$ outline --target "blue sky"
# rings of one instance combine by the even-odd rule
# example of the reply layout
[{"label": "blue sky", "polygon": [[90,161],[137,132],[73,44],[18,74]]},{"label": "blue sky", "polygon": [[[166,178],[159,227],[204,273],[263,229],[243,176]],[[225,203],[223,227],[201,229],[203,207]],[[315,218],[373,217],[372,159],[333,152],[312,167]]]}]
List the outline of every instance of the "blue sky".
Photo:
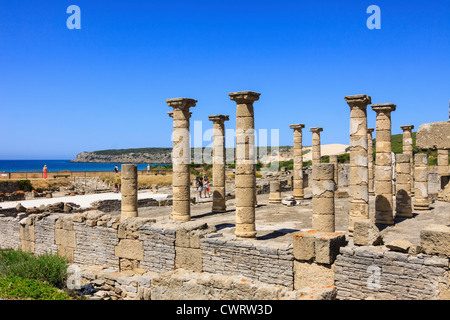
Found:
[{"label": "blue sky", "polygon": [[[256,129],[279,129],[280,145],[293,145],[293,135],[289,125],[295,123],[305,123],[303,145],[311,145],[310,127],[323,127],[322,143],[349,143],[349,108],[343,99],[346,95],[369,94],[373,103],[397,103],[397,110],[392,115],[392,134],[401,133],[400,125],[414,124],[417,128],[423,123],[448,120],[450,93],[450,2],[444,0],[422,1],[349,0],[335,1],[246,0],[236,1],[104,1],[12,1],[0,0],[0,159],[73,159],[79,152],[116,148],[171,147],[172,120],[166,114],[170,109],[164,101],[169,98],[184,97],[198,99],[191,121],[202,121],[203,130],[213,127],[207,117],[212,114],[229,114],[231,120],[225,124],[229,128],[235,128],[236,104],[227,97],[229,92],[247,90],[261,92],[261,99],[254,104]],[[81,30],[70,30],[66,27],[67,9],[72,4],[81,8]],[[371,4],[381,8],[381,30],[369,30],[365,23],[370,15],[365,12]],[[375,113],[368,107],[368,127],[375,127]]]}]

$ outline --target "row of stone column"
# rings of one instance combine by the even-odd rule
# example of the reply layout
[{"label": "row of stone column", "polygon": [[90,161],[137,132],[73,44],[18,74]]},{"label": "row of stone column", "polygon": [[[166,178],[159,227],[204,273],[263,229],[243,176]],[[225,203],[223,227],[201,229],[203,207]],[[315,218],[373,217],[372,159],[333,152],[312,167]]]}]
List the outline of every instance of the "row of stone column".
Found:
[{"label": "row of stone column", "polygon": [[[236,188],[236,236],[250,238],[256,237],[255,218],[256,190],[254,121],[253,103],[259,99],[260,94],[251,91],[229,93],[229,98],[237,103],[236,116],[236,170],[235,174]],[[191,217],[190,212],[190,147],[189,120],[191,115],[190,108],[195,106],[197,101],[193,99],[184,98],[166,99],[167,104],[174,109],[169,114],[173,119],[173,151],[172,155],[173,171],[173,208],[171,219],[175,221],[189,221]],[[226,212],[225,171],[226,167],[225,136],[225,121],[229,120],[229,115],[212,115],[208,117],[213,123],[213,198],[212,212]]]},{"label": "row of stone column", "polygon": [[[371,97],[366,95],[345,96],[346,103],[350,106],[350,179],[349,183],[350,191],[349,234],[352,234],[355,220],[369,218],[369,194],[375,194],[375,223],[390,225],[394,223],[393,202],[393,181],[391,137],[391,113],[396,110],[396,105],[389,103],[371,105],[372,110],[376,112],[376,150],[375,159],[377,165],[373,166],[372,134],[374,130],[367,127],[367,105],[371,104]],[[396,215],[409,218],[412,214],[411,197],[414,191],[415,197],[415,209],[429,209],[427,189],[428,170],[427,165],[427,159],[425,154],[416,154],[415,169],[413,165],[412,125],[401,127],[403,131],[403,154],[396,155],[397,188],[396,207]]]}]

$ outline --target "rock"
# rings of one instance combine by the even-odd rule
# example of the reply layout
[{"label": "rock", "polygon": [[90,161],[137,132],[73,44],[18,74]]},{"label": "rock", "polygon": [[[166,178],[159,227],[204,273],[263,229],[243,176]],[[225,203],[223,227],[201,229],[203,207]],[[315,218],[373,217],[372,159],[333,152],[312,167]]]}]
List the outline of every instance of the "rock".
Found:
[{"label": "rock", "polygon": [[355,245],[367,246],[374,245],[378,245],[383,243],[383,240],[379,230],[372,220],[368,219],[359,219],[355,221],[354,226],[353,236]]},{"label": "rock", "polygon": [[64,212],[64,203],[62,202],[58,202],[56,203],[47,205],[44,210],[45,211],[52,213],[60,213]]},{"label": "rock", "polygon": [[307,287],[300,290],[300,300],[334,300],[336,299],[337,291],[335,286],[316,285],[316,286]]},{"label": "rock", "polygon": [[413,246],[412,243],[406,240],[402,239],[397,239],[395,240],[390,242],[386,244],[386,247],[393,251],[402,252],[406,253],[410,251],[408,250]]},{"label": "rock", "polygon": [[30,215],[31,214],[38,214],[42,212],[43,211],[39,208],[35,207],[29,207],[31,208],[27,208],[26,213]]},{"label": "rock", "polygon": [[19,212],[26,212],[27,208],[26,208],[20,203],[19,202],[16,206],[16,210]]},{"label": "rock", "polygon": [[433,224],[423,229],[420,234],[421,244],[423,251],[427,254],[436,254],[443,255],[450,258],[450,226]]},{"label": "rock", "polygon": [[281,201],[282,204],[288,206],[295,206],[297,203],[294,197],[290,196],[283,198]]}]

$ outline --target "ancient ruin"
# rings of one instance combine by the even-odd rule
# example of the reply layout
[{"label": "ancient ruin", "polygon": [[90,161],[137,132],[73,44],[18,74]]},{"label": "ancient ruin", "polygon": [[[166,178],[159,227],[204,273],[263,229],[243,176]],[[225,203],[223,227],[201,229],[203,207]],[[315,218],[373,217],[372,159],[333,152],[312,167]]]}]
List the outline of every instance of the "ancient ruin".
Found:
[{"label": "ancient ruin", "polygon": [[334,175],[334,164],[318,164],[313,164],[312,177],[312,226],[313,230],[321,232],[327,232],[331,233],[335,232],[335,211],[334,194],[335,190]]},{"label": "ancient ruin", "polygon": [[317,127],[312,127],[314,128],[310,128],[310,132],[312,132],[312,162],[313,164],[317,164],[321,162],[321,151],[320,134],[323,130],[323,128]]},{"label": "ancient ruin", "polygon": [[414,192],[414,163],[413,144],[412,131],[415,127],[412,125],[406,125],[400,127],[403,131],[403,153],[409,155],[411,160],[410,162],[411,170],[411,189],[412,195]]},{"label": "ancient ruin", "polygon": [[[77,291],[84,286],[92,286],[94,293],[89,298],[108,300],[223,300],[353,300],[450,300],[449,260],[450,256],[450,199],[445,196],[448,186],[439,191],[440,198],[429,190],[438,190],[435,180],[436,172],[428,167],[427,153],[416,153],[412,159],[412,142],[408,139],[413,126],[403,126],[404,134],[403,153],[395,154],[395,168],[392,167],[390,114],[397,107],[392,104],[372,104],[372,109],[377,113],[375,176],[372,180],[372,129],[368,128],[366,109],[372,98],[366,95],[346,96],[345,100],[350,107],[350,163],[338,163],[338,155],[330,155],[328,163],[320,163],[320,128],[313,128],[313,165],[303,168],[302,135],[303,124],[290,125],[294,132],[293,177],[284,169],[256,178],[255,129],[253,104],[261,94],[251,91],[229,93],[230,99],[236,102],[236,151],[235,176],[225,171],[225,123],[230,117],[225,115],[212,115],[207,118],[213,122],[213,198],[195,202],[190,198],[197,192],[190,176],[190,140],[189,136],[190,108],[196,106],[197,100],[184,98],[170,99],[166,103],[174,109],[168,113],[173,120],[172,186],[165,188],[173,193],[162,199],[139,199],[136,165],[122,163],[120,200],[109,200],[86,207],[61,202],[44,206],[27,208],[21,205],[0,209],[0,249],[18,248],[36,254],[53,253],[66,257],[71,264],[68,281]],[[417,134],[417,147],[421,150],[450,150],[450,127],[447,122],[421,125]],[[445,181],[445,161],[442,152],[438,177]],[[337,197],[337,184],[342,189],[351,197]],[[413,177],[410,163],[414,163],[415,192],[411,189]],[[162,190],[154,187],[154,196]]]},{"label": "ancient ruin", "polygon": [[226,212],[226,176],[225,172],[226,168],[225,136],[225,121],[229,120],[229,115],[209,115],[209,120],[213,122],[213,196],[212,212]]},{"label": "ancient ruin", "polygon": [[395,111],[396,105],[388,103],[383,104],[372,104],[372,109],[377,113],[376,120],[376,155],[375,178],[375,191],[376,195],[375,206],[375,223],[390,225],[394,223],[393,214],[393,201],[392,178],[391,129],[391,112]]},{"label": "ancient ruin", "polygon": [[355,220],[360,219],[365,219],[369,217],[369,182],[368,159],[367,105],[371,103],[371,97],[366,95],[357,95],[345,97],[346,102],[350,107],[350,208],[349,233],[352,234]]},{"label": "ancient ruin", "polygon": [[190,221],[190,166],[190,138],[189,131],[191,114],[189,110],[196,105],[197,100],[185,98],[166,99],[168,106],[173,108],[173,112],[169,115],[173,118],[173,134],[172,138],[173,144],[172,158],[173,170],[173,180],[172,184],[173,192],[173,206],[172,219],[175,221]]},{"label": "ancient ruin", "polygon": [[417,210],[428,210],[430,205],[429,201],[428,190],[428,158],[427,154],[415,154],[415,171],[414,175],[415,185],[415,189],[414,196],[415,194],[414,209]]},{"label": "ancient ruin", "polygon": [[122,184],[121,191],[121,215],[123,218],[130,217],[138,217],[138,203],[137,180],[137,166],[134,164],[123,164],[121,171],[121,180]]},{"label": "ancient ruin", "polygon": [[293,159],[294,164],[293,171],[293,195],[296,200],[301,200],[304,198],[303,163],[303,152],[302,147],[303,149],[302,136],[302,130],[306,126],[303,124],[294,124],[289,127],[294,130],[294,134]]},{"label": "ancient ruin", "polygon": [[410,218],[413,216],[412,205],[411,180],[412,180],[411,169],[411,159],[410,154],[396,154],[396,165],[395,169],[397,175],[396,178],[396,217],[403,217]]},{"label": "ancient ruin", "polygon": [[368,164],[369,184],[368,182],[369,195],[372,196],[374,195],[374,166],[373,159],[373,137],[372,135],[374,131],[374,128],[369,128],[367,129],[368,149]]},{"label": "ancient ruin", "polygon": [[231,100],[235,101],[237,105],[236,110],[236,173],[235,177],[236,185],[236,236],[244,238],[253,238],[256,236],[255,215],[256,184],[255,169],[256,162],[254,132],[254,114],[253,103],[259,99],[260,94],[252,91],[243,91],[229,94]]}]

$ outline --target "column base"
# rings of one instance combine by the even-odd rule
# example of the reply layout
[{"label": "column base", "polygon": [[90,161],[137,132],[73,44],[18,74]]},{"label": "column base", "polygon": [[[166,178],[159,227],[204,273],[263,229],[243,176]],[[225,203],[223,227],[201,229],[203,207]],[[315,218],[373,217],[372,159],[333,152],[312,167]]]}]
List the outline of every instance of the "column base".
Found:
[{"label": "column base", "polygon": [[173,213],[171,215],[171,219],[172,221],[176,221],[187,222],[191,220],[191,219],[190,215],[181,215]]},{"label": "column base", "polygon": [[375,224],[390,225],[394,225],[394,221],[393,217],[386,217],[382,218],[378,217],[378,219],[376,216],[375,220]]},{"label": "column base", "polygon": [[430,210],[430,205],[428,204],[414,204],[414,210],[422,210],[422,211],[426,210]]},{"label": "column base", "polygon": [[215,213],[222,213],[226,212],[226,207],[218,206],[217,207],[213,206],[212,208],[212,212]]}]

